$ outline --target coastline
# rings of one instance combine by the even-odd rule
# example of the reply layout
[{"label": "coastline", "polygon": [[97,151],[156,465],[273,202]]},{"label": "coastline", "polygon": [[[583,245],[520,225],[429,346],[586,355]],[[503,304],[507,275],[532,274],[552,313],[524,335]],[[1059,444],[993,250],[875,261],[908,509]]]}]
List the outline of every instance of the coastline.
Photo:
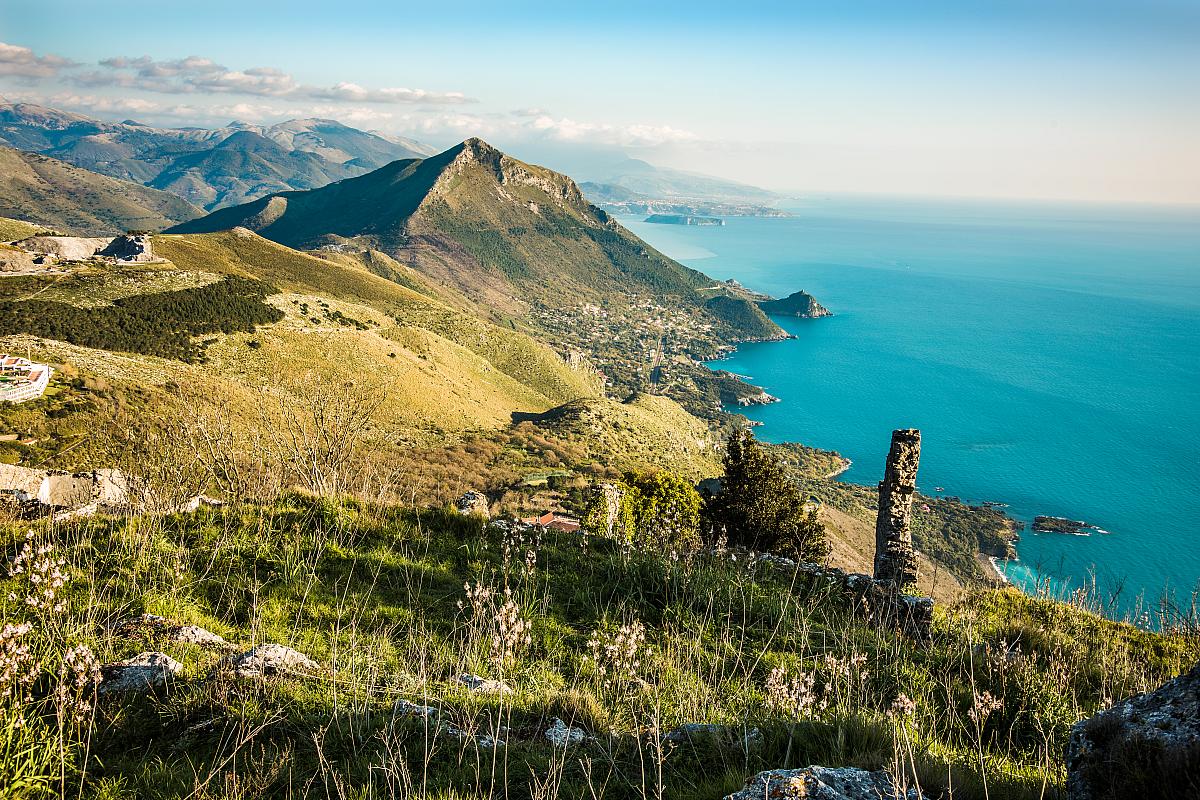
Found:
[{"label": "coastline", "polygon": [[[735,406],[728,404],[721,404],[727,412],[735,413],[765,403],[758,398],[769,398],[766,403],[783,403],[785,398],[769,395],[766,391],[747,380],[750,376],[739,375],[728,370],[720,370],[715,364],[730,359],[742,342],[734,342],[727,351],[717,358],[699,362],[712,372],[723,371],[738,378],[748,385],[758,389],[762,393],[749,402],[741,401]],[[1022,585],[1011,580],[999,566],[999,557],[989,554],[981,548],[975,551],[974,556],[983,574],[984,583],[997,588],[1012,587],[1025,594],[1029,594]],[[837,453],[842,460],[842,465],[824,475],[821,480],[835,481],[853,467],[854,463],[852,459]],[[757,428],[765,424],[761,420],[750,420],[750,425]],[[1018,521],[1001,510],[1001,514],[1012,523]],[[1010,540],[1009,545],[1016,553],[1016,543]],[[790,334],[786,339],[794,339],[799,337]],[[810,447],[802,442],[790,443]],[[984,507],[991,507],[992,503],[984,502]],[[785,339],[765,340],[768,341],[785,341]],[[855,486],[864,486],[864,484],[845,484]]]}]

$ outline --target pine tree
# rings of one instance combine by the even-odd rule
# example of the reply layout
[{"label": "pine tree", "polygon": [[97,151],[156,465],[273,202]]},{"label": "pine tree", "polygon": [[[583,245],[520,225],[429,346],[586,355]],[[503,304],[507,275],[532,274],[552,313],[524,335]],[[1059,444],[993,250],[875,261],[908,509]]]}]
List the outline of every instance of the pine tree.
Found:
[{"label": "pine tree", "polygon": [[710,498],[704,513],[715,534],[724,534],[728,543],[809,561],[821,561],[829,555],[827,532],[816,511],[805,511],[805,499],[798,485],[788,474],[781,461],[760,444],[750,431],[740,431],[730,436],[723,462],[725,473],[720,494]]}]

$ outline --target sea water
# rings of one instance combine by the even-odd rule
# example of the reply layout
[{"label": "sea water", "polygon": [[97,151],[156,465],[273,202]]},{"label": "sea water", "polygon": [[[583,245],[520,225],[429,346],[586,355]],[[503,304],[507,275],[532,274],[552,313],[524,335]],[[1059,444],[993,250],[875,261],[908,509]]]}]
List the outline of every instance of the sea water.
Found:
[{"label": "sea water", "polygon": [[733,357],[712,366],[747,376],[783,402],[746,411],[767,441],[795,441],[839,451],[854,463],[841,479],[871,485],[880,479],[892,429],[916,426],[923,434],[920,490],[1008,504],[1007,512],[1026,523],[1040,513],[1084,521],[1098,529],[1085,536],[1023,531],[1017,561],[1001,567],[1022,587],[1067,592],[1093,582],[1118,615],[1134,613],[1139,595],[1152,604],[1167,590],[1187,601],[1200,580],[1200,209],[851,199],[824,199],[791,207],[792,218],[729,218],[725,227],[658,225],[625,218],[621,221],[653,245],[696,269],[779,297],[804,288],[835,313],[818,320],[776,319],[796,340],[742,345]]}]

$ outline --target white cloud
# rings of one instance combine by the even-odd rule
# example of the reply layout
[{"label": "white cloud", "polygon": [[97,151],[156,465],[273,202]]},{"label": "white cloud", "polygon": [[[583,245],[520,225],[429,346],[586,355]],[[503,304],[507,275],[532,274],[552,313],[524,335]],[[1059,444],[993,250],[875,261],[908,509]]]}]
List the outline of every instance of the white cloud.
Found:
[{"label": "white cloud", "polygon": [[75,62],[60,56],[52,54],[37,55],[29,48],[0,42],[0,75],[34,79],[54,77],[62,70],[76,66]]},{"label": "white cloud", "polygon": [[328,88],[298,84],[292,75],[273,67],[257,67],[240,70],[230,69],[207,58],[193,55],[182,59],[157,61],[146,56],[136,57],[116,56],[98,62],[103,69],[75,74],[70,79],[78,85],[93,88],[109,86],[165,94],[238,94],[252,96],[378,104],[443,105],[474,102],[461,92],[436,92],[400,87],[368,88],[349,81],[341,81]]}]

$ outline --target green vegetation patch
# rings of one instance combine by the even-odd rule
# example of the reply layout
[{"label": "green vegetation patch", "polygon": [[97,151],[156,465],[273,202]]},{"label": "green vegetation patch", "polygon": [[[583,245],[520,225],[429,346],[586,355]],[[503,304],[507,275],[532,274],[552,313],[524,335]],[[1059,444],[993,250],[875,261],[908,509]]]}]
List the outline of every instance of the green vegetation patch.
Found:
[{"label": "green vegetation patch", "polygon": [[0,335],[28,334],[93,348],[140,353],[191,362],[202,360],[204,345],[193,341],[191,337],[215,333],[250,332],[258,325],[278,322],[284,313],[263,301],[276,289],[257,280],[228,276],[222,281],[195,288],[117,298],[110,305],[96,308],[80,308],[68,303],[38,299],[0,301]]}]

